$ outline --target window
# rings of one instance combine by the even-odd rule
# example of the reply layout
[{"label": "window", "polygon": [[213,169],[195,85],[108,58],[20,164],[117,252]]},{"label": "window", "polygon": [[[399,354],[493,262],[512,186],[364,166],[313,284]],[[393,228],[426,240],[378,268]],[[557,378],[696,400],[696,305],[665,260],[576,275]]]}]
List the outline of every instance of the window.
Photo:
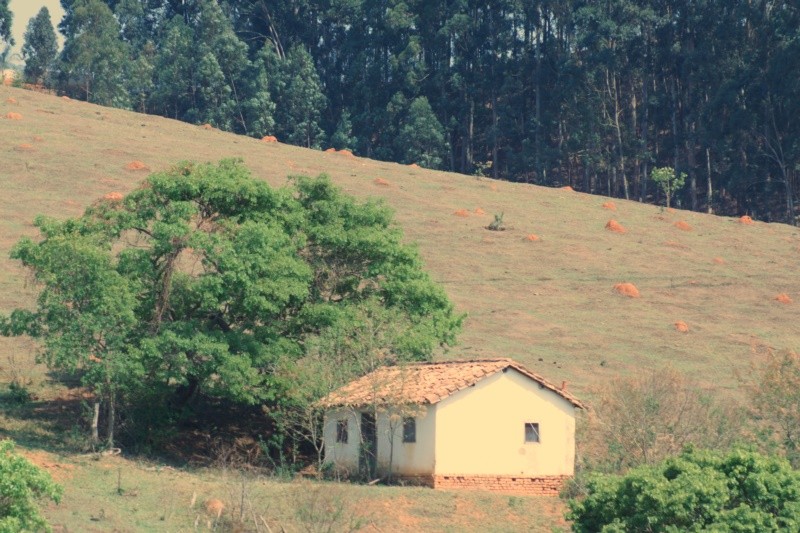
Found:
[{"label": "window", "polygon": [[539,423],[525,423],[525,442],[531,442],[536,443],[540,442],[540,438]]},{"label": "window", "polygon": [[416,419],[411,417],[407,417],[403,419],[403,443],[416,443]]},{"label": "window", "polygon": [[342,419],[337,421],[336,428],[336,443],[348,443],[348,419]]}]

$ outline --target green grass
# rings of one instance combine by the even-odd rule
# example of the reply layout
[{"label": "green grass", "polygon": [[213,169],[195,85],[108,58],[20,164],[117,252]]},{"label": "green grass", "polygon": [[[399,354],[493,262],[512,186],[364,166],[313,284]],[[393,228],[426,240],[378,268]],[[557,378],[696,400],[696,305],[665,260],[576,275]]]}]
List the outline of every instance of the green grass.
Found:
[{"label": "green grass", "polygon": [[[440,358],[510,356],[557,383],[565,379],[576,395],[591,398],[592,388],[614,377],[670,364],[721,395],[736,393],[736,371],[744,372],[767,349],[800,349],[800,288],[800,231],[788,225],[759,223],[748,227],[733,219],[616,200],[616,213],[600,207],[608,199],[569,191],[501,182],[273,144],[160,118],[115,110],[2,86],[0,90],[0,118],[11,110],[23,114],[23,121],[0,120],[0,312],[31,303],[35,293],[19,266],[7,258],[10,247],[23,235],[34,235],[31,220],[40,213],[56,217],[75,216],[104,193],[131,191],[148,173],[124,170],[128,162],[140,159],[155,172],[183,159],[213,161],[228,157],[241,157],[255,175],[275,185],[285,184],[287,174],[329,174],[344,190],[359,197],[381,197],[393,208],[409,242],[416,242],[433,277],[443,285],[459,310],[469,314],[459,345]],[[137,496],[116,496],[101,464],[83,461],[67,482],[68,495],[61,507],[48,511],[50,518],[77,530],[95,527],[86,517],[105,508],[107,524],[97,523],[96,530],[158,528],[165,493],[174,494],[176,530],[186,529],[195,512],[187,506],[193,486],[222,487],[196,473],[175,473],[187,487],[173,492],[169,477],[126,463],[125,472],[132,485],[142,485]],[[476,528],[490,524],[504,497],[445,494],[406,489],[352,487],[352,495],[382,506],[389,498],[409,501],[403,515],[421,527],[443,527],[454,517],[452,505],[467,505],[471,512],[485,512],[485,520],[461,521]],[[34,348],[30,342],[0,339],[0,380],[6,379],[9,366],[20,367],[42,401],[67,393],[53,388],[41,367],[32,363]],[[28,445],[46,449],[47,440],[70,428],[44,428],[4,413],[0,422],[6,434],[17,432]],[[633,282],[640,290],[642,298],[630,299],[613,293],[617,282]],[[486,231],[494,213],[503,212],[507,231]],[[629,229],[625,235],[609,233],[603,226],[612,217]],[[264,502],[287,485],[264,482]],[[485,215],[453,216],[454,210],[483,208]],[[796,303],[783,305],[773,300],[778,293],[788,293]],[[678,333],[672,324],[681,319],[690,326],[690,333]],[[672,224],[682,219],[690,224],[693,231],[681,231]],[[529,504],[536,509],[557,504],[553,499]],[[542,239],[533,243],[524,238],[533,232]],[[389,181],[389,186],[375,184],[376,177]],[[534,527],[548,529],[552,524],[544,521]],[[122,513],[122,502],[136,511]],[[33,151],[18,148],[29,143]]]}]

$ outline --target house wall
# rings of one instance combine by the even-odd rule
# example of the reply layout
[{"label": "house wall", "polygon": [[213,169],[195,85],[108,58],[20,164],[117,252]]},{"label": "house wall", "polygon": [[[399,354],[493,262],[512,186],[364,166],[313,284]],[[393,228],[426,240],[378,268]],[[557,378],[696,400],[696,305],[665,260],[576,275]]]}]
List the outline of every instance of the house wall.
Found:
[{"label": "house wall", "polygon": [[[325,462],[333,464],[336,470],[345,473],[354,473],[358,471],[360,442],[360,413],[352,409],[345,408],[331,410],[325,413],[323,425],[323,434]],[[348,420],[348,443],[336,443],[337,422],[341,420]]]},{"label": "house wall", "polygon": [[[390,464],[392,474],[403,476],[419,476],[432,474],[434,470],[435,454],[436,414],[436,405],[432,406],[416,406],[411,410],[380,413],[377,420],[378,438],[378,466],[381,471],[388,472]],[[403,443],[403,416],[413,416],[416,420],[416,443]]]},{"label": "house wall", "polygon": [[[402,411],[380,411],[377,417],[377,457],[378,467],[381,472],[388,472],[391,465],[392,474],[409,476],[432,475],[434,466],[435,420],[436,406],[419,407]],[[348,408],[329,410],[324,417],[323,437],[325,445],[325,462],[333,464],[341,473],[357,473],[359,465],[361,412]],[[403,443],[403,416],[412,416],[416,417],[416,443]],[[336,429],[338,420],[348,420],[348,443],[336,443]]]},{"label": "house wall", "polygon": [[[513,369],[509,369],[479,381],[476,385],[458,392],[437,404],[435,443],[435,476],[526,476],[530,477],[567,476],[574,474],[575,439],[575,407],[566,400]],[[540,443],[525,443],[525,422],[539,423]]]}]

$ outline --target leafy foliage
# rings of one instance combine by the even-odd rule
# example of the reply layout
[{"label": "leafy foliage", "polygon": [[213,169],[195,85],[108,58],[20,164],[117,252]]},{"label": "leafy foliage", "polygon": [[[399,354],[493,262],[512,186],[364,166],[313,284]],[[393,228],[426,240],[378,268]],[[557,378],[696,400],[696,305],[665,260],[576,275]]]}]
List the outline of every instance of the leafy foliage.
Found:
[{"label": "leafy foliage", "polygon": [[661,188],[665,195],[666,201],[666,206],[669,208],[671,204],[671,198],[685,185],[686,173],[677,173],[670,167],[654,168],[651,174],[651,179]]},{"label": "leafy foliage", "polygon": [[13,22],[13,12],[10,10],[8,5],[10,0],[0,0],[0,40],[4,41],[9,44],[13,45],[14,43],[13,39],[11,35],[11,30]]},{"label": "leafy foliage", "polygon": [[574,521],[572,530],[581,533],[597,532],[739,531],[743,532],[796,531],[800,526],[800,474],[782,459],[764,457],[754,452],[736,451],[725,454],[707,451],[687,450],[677,457],[667,459],[656,465],[637,467],[624,476],[594,475],[588,483],[588,496],[581,500],[571,500],[568,518]]},{"label": "leafy foliage", "polygon": [[35,466],[27,460],[14,452],[14,443],[9,440],[0,440],[0,533],[17,533],[31,531],[51,531],[39,510],[37,500],[49,499],[58,503],[63,492],[62,488],[54,483],[48,474]]},{"label": "leafy foliage", "polygon": [[28,334],[44,340],[43,355],[49,366],[78,374],[105,401],[112,423],[114,406],[146,398],[149,404],[181,408],[190,404],[200,394],[243,404],[282,403],[296,383],[276,377],[278,363],[300,359],[317,338],[326,338],[335,331],[356,327],[363,311],[383,309],[403,325],[403,336],[381,347],[404,359],[427,359],[438,345],[452,344],[461,321],[444,293],[425,273],[416,250],[405,245],[387,207],[373,202],[361,204],[343,194],[326,178],[294,177],[291,187],[276,189],[251,178],[247,170],[237,161],[224,161],[217,165],[182,164],[167,173],[155,174],[123,200],[100,200],[80,218],[60,222],[40,217],[36,222],[42,237],[39,243],[24,237],[11,254],[31,270],[42,287],[35,312],[18,310],[0,321],[0,331],[7,335]]},{"label": "leafy foliage", "polygon": [[22,47],[22,56],[25,62],[24,74],[27,79],[34,83],[43,82],[52,67],[58,52],[58,46],[49,11],[46,7],[42,7],[38,14],[29,21],[24,37],[24,43]]}]

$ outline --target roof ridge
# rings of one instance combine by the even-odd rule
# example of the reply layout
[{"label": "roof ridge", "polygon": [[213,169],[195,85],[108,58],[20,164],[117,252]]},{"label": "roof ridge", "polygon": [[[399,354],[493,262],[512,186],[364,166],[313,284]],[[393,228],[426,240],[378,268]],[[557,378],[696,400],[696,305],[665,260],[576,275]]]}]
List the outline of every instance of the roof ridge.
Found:
[{"label": "roof ridge", "polygon": [[[513,359],[506,357],[498,357],[496,358],[463,359],[457,359],[442,361],[423,361],[404,363],[410,365],[435,365],[476,363],[499,362],[507,362],[510,364],[518,364]],[[393,366],[404,366],[402,362]]]}]

